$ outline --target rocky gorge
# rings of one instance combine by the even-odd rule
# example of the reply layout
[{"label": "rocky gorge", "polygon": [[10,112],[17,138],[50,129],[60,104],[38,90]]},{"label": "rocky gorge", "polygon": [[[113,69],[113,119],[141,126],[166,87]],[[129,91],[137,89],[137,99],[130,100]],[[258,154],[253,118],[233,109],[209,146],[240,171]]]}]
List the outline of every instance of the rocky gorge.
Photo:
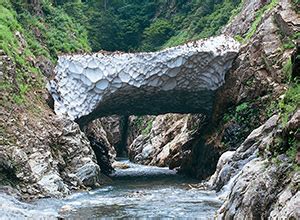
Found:
[{"label": "rocky gorge", "polygon": [[[41,80],[49,83],[49,94],[45,85],[26,94],[26,100],[30,100],[29,104],[21,105],[11,105],[5,101],[1,107],[1,122],[0,179],[1,191],[24,201],[30,201],[45,197],[61,198],[75,192],[99,189],[112,181],[108,176],[116,170],[130,170],[132,165],[122,162],[117,162],[116,158],[128,155],[130,161],[143,165],[167,167],[183,175],[194,177],[198,180],[191,185],[191,190],[197,189],[212,190],[218,194],[220,205],[216,205],[216,219],[300,219],[299,128],[300,121],[299,100],[299,46],[300,18],[297,6],[290,0],[268,1],[256,0],[252,1],[244,0],[239,11],[221,31],[226,37],[208,38],[204,44],[209,44],[217,39],[218,43],[237,45],[228,60],[216,61],[212,52],[211,62],[205,61],[198,50],[200,60],[209,65],[202,67],[197,61],[197,56],[189,52],[189,48],[197,49],[197,43],[192,42],[176,48],[192,60],[190,69],[182,62],[174,62],[183,55],[171,49],[148,54],[104,53],[98,58],[93,55],[61,55],[55,74],[53,66],[49,67],[45,62],[31,61],[44,72],[51,72]],[[1,51],[0,59],[1,63],[0,70],[2,79],[17,85],[16,74],[20,66],[12,61],[5,51]],[[121,70],[128,68],[127,75],[118,70],[118,64],[114,65],[116,76],[112,81],[102,68],[103,60],[108,59],[108,65],[115,62],[123,64]],[[179,69],[189,69],[196,76],[200,74],[205,86],[189,76],[179,84],[181,77],[190,74]],[[219,76],[206,75],[207,68],[217,61]],[[25,50],[27,43],[21,33],[15,33],[20,44],[19,51]],[[175,73],[166,68],[162,71],[150,69],[165,64],[176,69]],[[39,79],[32,72],[27,81],[37,83]],[[94,73],[101,70],[106,78],[101,77],[94,80]],[[124,56],[134,56],[130,64],[122,60]],[[211,94],[203,91],[204,86],[206,90],[215,90]],[[188,87],[188,96],[181,96]],[[146,74],[140,78],[139,70]],[[9,92],[5,91],[3,97],[9,96]],[[79,119],[83,115],[89,115],[83,120]],[[213,93],[213,100],[206,98]],[[164,52],[170,60],[164,60]],[[0,208],[5,211],[4,201]],[[73,121],[77,117],[80,125]],[[144,59],[149,59],[143,67]],[[138,65],[138,70],[130,71]],[[142,98],[134,99],[134,94]],[[209,105],[209,110],[201,111]],[[77,67],[87,65],[86,69]],[[166,113],[162,115],[150,115]]]}]

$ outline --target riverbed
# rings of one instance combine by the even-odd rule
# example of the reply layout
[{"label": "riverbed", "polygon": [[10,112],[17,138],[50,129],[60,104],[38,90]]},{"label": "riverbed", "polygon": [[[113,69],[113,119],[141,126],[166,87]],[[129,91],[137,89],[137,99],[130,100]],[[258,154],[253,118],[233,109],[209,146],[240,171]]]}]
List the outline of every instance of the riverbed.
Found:
[{"label": "riverbed", "polygon": [[38,200],[32,203],[22,203],[10,196],[4,195],[0,195],[0,219],[22,219],[26,218],[47,219],[55,219],[59,218],[70,219],[99,219],[130,218],[156,218],[163,219],[175,218],[213,219],[215,213],[220,207],[222,203],[214,191],[202,190],[195,187],[200,181],[179,175],[174,171],[164,168],[134,164],[126,160],[120,160],[128,169],[118,169],[111,175],[112,181],[101,187],[92,191],[75,193],[62,199],[54,199],[50,198]]}]

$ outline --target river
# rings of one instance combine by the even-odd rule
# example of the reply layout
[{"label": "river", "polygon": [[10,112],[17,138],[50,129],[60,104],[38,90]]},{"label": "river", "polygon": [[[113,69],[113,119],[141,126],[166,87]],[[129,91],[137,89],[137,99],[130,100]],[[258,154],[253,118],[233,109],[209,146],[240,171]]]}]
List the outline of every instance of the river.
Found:
[{"label": "river", "polygon": [[114,180],[103,187],[87,192],[81,192],[70,195],[63,199],[54,199],[50,198],[38,200],[32,203],[23,203],[18,201],[12,197],[4,194],[0,195],[0,219],[22,219],[26,218],[47,219],[55,219],[59,218],[70,219],[103,219],[126,218],[151,218],[168,219],[172,218],[207,219],[213,219],[215,213],[222,204],[215,192],[211,191],[203,190],[194,187],[199,181],[182,176],[167,168],[163,168],[133,164],[126,160],[121,161],[130,168],[124,169],[116,169],[116,172],[110,177]]}]

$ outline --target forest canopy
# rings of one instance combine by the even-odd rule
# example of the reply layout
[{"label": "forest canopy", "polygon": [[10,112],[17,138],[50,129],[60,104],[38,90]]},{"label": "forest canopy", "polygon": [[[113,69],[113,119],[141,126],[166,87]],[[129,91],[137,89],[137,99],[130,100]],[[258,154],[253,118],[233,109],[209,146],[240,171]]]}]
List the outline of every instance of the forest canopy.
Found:
[{"label": "forest canopy", "polygon": [[[154,51],[159,49],[184,43],[189,40],[197,39],[212,36],[218,34],[220,30],[238,10],[240,6],[241,0],[30,0],[26,1],[22,0],[11,0],[14,9],[17,13],[18,20],[26,26],[25,28],[32,32],[32,26],[42,27],[45,26],[45,34],[53,36],[46,36],[50,41],[48,47],[53,55],[58,51],[64,51],[69,52],[76,48],[86,48],[90,47],[92,51],[106,50],[113,51],[117,50],[124,51]],[[72,29],[76,38],[72,39]],[[33,25],[28,27],[28,22]],[[62,39],[69,39],[67,42]],[[46,25],[39,24],[44,22]]]}]

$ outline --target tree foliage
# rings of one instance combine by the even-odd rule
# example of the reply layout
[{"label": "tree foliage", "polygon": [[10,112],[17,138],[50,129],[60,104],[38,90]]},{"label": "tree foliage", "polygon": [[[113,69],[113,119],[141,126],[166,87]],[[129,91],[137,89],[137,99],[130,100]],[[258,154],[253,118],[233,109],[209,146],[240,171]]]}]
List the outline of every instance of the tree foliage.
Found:
[{"label": "tree foliage", "polygon": [[47,45],[53,55],[59,51],[68,52],[77,50],[78,47],[82,49],[87,49],[89,44],[93,51],[105,50],[114,51],[118,50],[123,51],[154,51],[165,47],[177,45],[192,39],[197,39],[207,37],[218,34],[220,28],[226,24],[239,6],[242,0],[30,0],[26,1],[20,0],[11,0],[13,6],[18,15],[20,22],[25,25],[27,30],[33,25],[41,27],[44,26],[45,31],[44,35],[50,35],[45,37],[48,41]]}]

